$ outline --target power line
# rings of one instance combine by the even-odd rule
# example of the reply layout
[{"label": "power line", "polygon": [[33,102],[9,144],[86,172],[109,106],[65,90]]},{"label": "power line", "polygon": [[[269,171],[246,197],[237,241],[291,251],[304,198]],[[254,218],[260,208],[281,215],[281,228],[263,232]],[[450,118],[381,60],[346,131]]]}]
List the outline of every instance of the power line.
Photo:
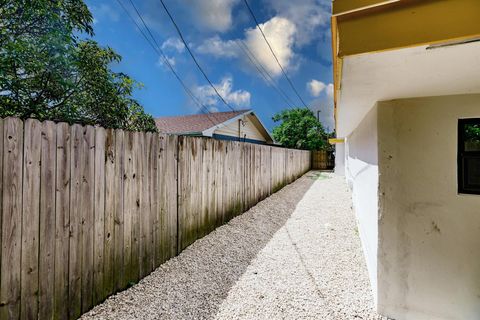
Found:
[{"label": "power line", "polygon": [[252,64],[267,82],[278,92],[280,96],[286,103],[290,108],[294,107],[294,103],[282,89],[278,86],[276,84],[273,78],[258,60],[255,56],[250,50],[243,40],[239,40],[235,41],[239,47],[246,55]]},{"label": "power line", "polygon": [[132,22],[134,23],[141,33],[142,35],[156,53],[159,55],[175,76],[182,86],[187,93],[198,106],[206,108],[203,104],[200,103],[176,72],[161,48],[155,38],[150,31],[148,27],[145,23],[141,15],[135,6],[130,0],[130,2],[134,8],[137,14],[141,20],[150,36],[155,43],[155,45],[152,44],[152,42],[144,32],[142,28],[138,24],[120,0],[117,1],[129,17]]},{"label": "power line", "polygon": [[[160,46],[150,29],[143,18],[141,14],[135,5],[132,0],[128,0],[134,9],[137,15],[140,19],[143,25],[147,31],[151,38],[155,44],[157,49],[156,51],[160,54],[164,62],[174,74],[180,82],[182,86],[189,94],[194,101],[201,107],[202,107],[208,111],[207,107],[200,102],[194,95],[193,93],[178,75],[174,69],[168,58],[163,51]],[[138,25],[134,19],[132,19],[141,32],[144,34],[142,30]],[[128,15],[128,11],[126,11]]]},{"label": "power line", "polygon": [[213,89],[218,97],[220,98],[223,103],[233,111],[237,111],[232,107],[231,107],[219,93],[216,88],[210,80],[203,69],[198,62],[186,41],[185,40],[181,31],[178,26],[173,17],[166,6],[163,0],[160,0],[161,3],[164,9],[169,17],[187,50],[190,55],[195,63],[197,67],[203,75],[204,77]]},{"label": "power line", "polygon": [[254,20],[257,27],[260,31],[271,52],[285,77],[293,90],[305,107],[307,107],[307,105],[301,97],[290,79],[279,61],[274,51],[266,37],[262,29],[259,24],[257,19],[247,1],[248,0],[244,0],[244,2],[247,8]]},{"label": "power line", "polygon": [[[180,83],[185,91],[196,104],[200,108],[205,110],[209,115],[210,113],[207,107],[196,98],[192,91],[186,85],[177,73],[168,59],[159,45],[155,38],[146,24],[143,18],[132,1],[129,0],[143,24],[153,41],[155,42],[155,46],[151,41],[123,4],[121,0],[117,0],[118,3],[126,13],[129,18],[135,25],[139,30],[142,35],[159,57],[163,59],[164,62]],[[214,126],[217,124],[207,114],[207,117]]]},{"label": "power line", "polygon": [[263,71],[263,72],[269,79],[271,83],[281,91],[283,96],[287,99],[288,99],[290,103],[295,104],[290,98],[276,83],[274,79],[268,71],[263,65],[255,56],[254,54],[249,48],[245,41],[241,39],[237,40],[240,41],[243,46],[250,55],[253,58]]},{"label": "power line", "polygon": [[239,47],[245,54],[251,63],[257,70],[264,79],[269,84],[276,90],[279,95],[285,102],[289,107],[292,107],[291,103],[288,101],[288,97],[278,88],[274,82],[270,80],[268,76],[261,70],[261,64],[259,67],[257,64],[252,58],[249,52],[241,45],[239,44],[242,43],[237,40],[235,42]]}]

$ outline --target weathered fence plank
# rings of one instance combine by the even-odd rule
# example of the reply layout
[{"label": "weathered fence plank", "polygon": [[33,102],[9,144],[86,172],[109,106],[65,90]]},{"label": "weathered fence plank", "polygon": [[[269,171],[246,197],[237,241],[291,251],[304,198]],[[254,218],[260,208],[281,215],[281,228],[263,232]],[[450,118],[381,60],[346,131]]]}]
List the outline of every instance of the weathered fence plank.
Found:
[{"label": "weathered fence plank", "polygon": [[180,251],[186,247],[191,235],[187,233],[191,228],[191,221],[192,219],[187,216],[186,212],[188,212],[190,201],[191,171],[190,172],[191,156],[190,150],[191,146],[189,144],[190,141],[188,137],[179,137],[179,144],[178,148],[179,158],[178,166],[179,166],[178,172],[179,176],[178,187],[178,223],[184,227],[178,229],[178,246]]},{"label": "weathered fence plank", "polygon": [[93,278],[93,302],[96,304],[103,300],[105,296],[104,279],[105,255],[105,231],[105,178],[106,156],[105,158],[106,134],[105,129],[98,126],[95,130],[95,143],[94,166],[94,244],[93,248],[94,252],[94,258],[93,263],[94,267]]},{"label": "weathered fence plank", "polygon": [[69,253],[69,317],[75,319],[79,317],[81,313],[81,243],[81,225],[82,221],[81,216],[81,207],[82,201],[81,192],[83,167],[85,162],[85,155],[82,149],[83,133],[83,128],[79,125],[73,125],[71,129],[71,170],[70,217],[70,230]]},{"label": "weathered fence plank", "polygon": [[68,288],[69,278],[68,268],[69,254],[70,208],[70,187],[71,183],[70,176],[71,155],[70,136],[70,127],[65,123],[57,124],[56,137],[57,146],[56,147],[56,197],[55,201],[56,205],[55,212],[55,274],[54,319],[68,319],[68,300],[69,292]]},{"label": "weathered fence plank", "polygon": [[81,190],[82,201],[81,205],[82,233],[82,276],[81,283],[82,291],[81,295],[82,307],[82,312],[85,312],[93,306],[93,278],[94,268],[93,264],[94,258],[94,252],[93,248],[94,240],[94,201],[95,161],[95,129],[91,126],[86,126],[84,130],[84,134],[81,146],[85,157],[84,169],[82,177]]},{"label": "weathered fence plank", "polygon": [[104,187],[105,185],[104,216],[104,237],[103,244],[104,249],[103,282],[103,297],[106,297],[114,292],[114,239],[115,217],[115,160],[116,156],[115,151],[115,132],[112,128],[105,131],[105,145],[104,149],[105,159],[105,166],[104,170],[105,178]]},{"label": "weathered fence plank", "polygon": [[167,162],[166,162],[168,150],[167,151],[168,144],[167,137],[160,134],[158,137],[158,148],[157,152],[158,166],[157,174],[156,178],[158,186],[158,210],[156,215],[157,223],[155,235],[156,265],[157,266],[166,261],[168,255],[167,252],[168,233],[167,226],[167,213],[168,207],[166,194],[167,192],[166,183],[167,175],[166,166]]},{"label": "weathered fence plank", "polygon": [[122,286],[126,287],[133,277],[132,270],[132,223],[134,220],[136,201],[136,185],[135,174],[136,176],[135,163],[136,165],[134,150],[134,132],[125,132],[125,157],[124,194],[124,228],[123,233],[124,241],[123,248],[124,256],[123,256],[125,271],[125,275],[124,282]]},{"label": "weathered fence plank", "polygon": [[21,293],[21,319],[32,319],[37,317],[38,312],[39,258],[38,260],[39,243],[40,187],[40,177],[42,125],[38,120],[29,119],[25,122],[24,133],[24,154],[23,177],[23,201],[22,240]]},{"label": "weathered fence plank", "polygon": [[151,221],[149,191],[149,151],[151,143],[151,133],[147,133],[141,136],[141,143],[142,149],[140,153],[142,162],[141,185],[139,191],[140,195],[139,222],[140,227],[139,248],[139,278],[143,278],[151,272],[150,261],[151,254],[149,254]]},{"label": "weathered fence plank", "polygon": [[223,220],[222,218],[223,202],[223,194],[222,187],[224,182],[223,179],[224,175],[223,174],[223,170],[224,166],[223,165],[224,159],[223,146],[223,142],[215,139],[213,146],[215,153],[214,157],[215,163],[215,195],[216,199],[215,212],[215,227],[221,225]]},{"label": "weathered fence plank", "polygon": [[213,161],[211,151],[212,144],[212,140],[202,139],[202,189],[202,227],[203,235],[208,234],[211,230],[210,217],[211,213],[210,210],[211,180],[211,166]]},{"label": "weathered fence plank", "polygon": [[179,252],[178,239],[179,226],[178,217],[178,193],[177,193],[179,181],[178,156],[179,158],[178,143],[179,137],[175,136],[167,136],[167,149],[165,169],[166,173],[165,175],[166,179],[165,185],[167,209],[166,214],[167,215],[166,224],[168,237],[167,250],[168,250],[166,259],[176,256]]},{"label": "weathered fence plank", "polygon": [[158,225],[158,183],[157,179],[158,159],[157,155],[158,153],[158,135],[150,133],[147,133],[147,139],[148,143],[147,154],[148,165],[146,173],[147,173],[146,193],[147,197],[147,205],[149,216],[147,223],[148,231],[147,229],[146,256],[147,261],[146,272],[148,274],[156,268],[155,232],[156,233]]},{"label": "weathered fence plank", "polygon": [[0,291],[0,319],[16,319],[20,316],[21,260],[22,201],[22,180],[23,146],[23,122],[18,119],[12,118],[4,118],[3,147],[3,182],[6,187],[3,188],[2,218],[1,233],[2,248],[1,252]]},{"label": "weathered fence plank", "polygon": [[49,319],[53,317],[54,307],[54,302],[52,298],[54,295],[54,286],[55,238],[55,209],[56,153],[56,124],[50,121],[46,121],[42,124],[41,145],[41,172],[40,181],[41,185],[40,190],[40,217],[39,222],[40,226],[39,243],[40,250],[39,257],[39,312],[38,317],[42,319]]},{"label": "weathered fence plank", "polygon": [[201,189],[202,183],[202,179],[203,175],[202,168],[203,153],[202,142],[203,139],[198,139],[192,138],[191,140],[193,149],[195,154],[192,154],[193,165],[194,165],[192,173],[192,186],[196,187],[196,191],[194,188],[191,188],[191,199],[190,210],[186,214],[190,216],[189,213],[193,213],[192,234],[192,239],[188,243],[193,243],[197,239],[203,237],[202,214],[202,194],[206,191]]},{"label": "weathered fence plank", "polygon": [[114,174],[115,178],[115,182],[113,186],[114,190],[114,203],[113,205],[114,211],[114,283],[116,291],[123,289],[126,282],[125,267],[126,263],[125,259],[125,203],[126,199],[124,191],[125,190],[126,172],[125,166],[128,161],[126,153],[126,134],[121,130],[115,130],[115,156],[114,160],[115,164]]},{"label": "weathered fence plank", "polygon": [[135,282],[146,275],[146,268],[145,245],[147,234],[147,227],[144,222],[148,222],[148,212],[146,206],[146,181],[145,183],[146,171],[146,137],[144,133],[138,133],[139,144],[138,142],[139,149],[137,152],[139,164],[138,167],[139,168],[137,181],[138,185],[138,189],[136,217],[137,221],[135,230],[137,242],[136,241],[137,259],[138,263]]}]

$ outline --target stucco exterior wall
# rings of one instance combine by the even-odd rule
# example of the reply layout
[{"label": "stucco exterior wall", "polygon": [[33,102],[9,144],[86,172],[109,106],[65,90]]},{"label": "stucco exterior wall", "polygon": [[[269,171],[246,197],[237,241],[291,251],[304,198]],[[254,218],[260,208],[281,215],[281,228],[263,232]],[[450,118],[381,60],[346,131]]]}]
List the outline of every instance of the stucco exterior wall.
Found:
[{"label": "stucco exterior wall", "polygon": [[345,155],[345,143],[338,143],[336,144],[335,145],[335,166],[334,170],[335,174],[342,176],[345,176],[345,160],[346,162]]},{"label": "stucco exterior wall", "polygon": [[378,175],[377,120],[377,107],[371,108],[371,110],[352,134],[347,137],[345,144],[345,154],[346,158],[345,169],[346,178],[350,187],[352,188],[352,198],[356,216],[359,235],[362,241],[362,245],[366,260],[375,301],[377,297],[377,275],[378,213]]},{"label": "stucco exterior wall", "polygon": [[379,183],[380,206],[378,262],[378,309],[380,313],[398,320],[407,319],[454,319],[471,320],[480,318],[480,196],[457,194],[457,127],[459,118],[480,117],[480,94],[396,100],[378,103]]}]

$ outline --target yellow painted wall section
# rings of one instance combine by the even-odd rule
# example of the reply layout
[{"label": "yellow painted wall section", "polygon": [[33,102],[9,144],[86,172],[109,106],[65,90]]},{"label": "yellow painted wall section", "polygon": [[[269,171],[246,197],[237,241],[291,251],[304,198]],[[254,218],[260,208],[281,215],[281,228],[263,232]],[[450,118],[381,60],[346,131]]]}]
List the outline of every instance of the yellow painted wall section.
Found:
[{"label": "yellow painted wall section", "polygon": [[[244,138],[245,133],[247,139],[252,139],[262,141],[266,141],[266,138],[262,134],[255,126],[252,121],[252,116],[248,115],[243,117],[245,124],[244,126],[240,125],[240,138]],[[218,134],[239,137],[239,124],[237,120],[224,127],[218,129],[213,133]]]},{"label": "yellow painted wall section", "polygon": [[480,0],[427,0],[419,1],[412,0],[408,1],[405,0],[349,14],[342,15],[337,17],[338,39],[338,47],[337,56],[342,56],[387,50],[420,45],[432,44],[451,40],[472,38],[480,36]]}]

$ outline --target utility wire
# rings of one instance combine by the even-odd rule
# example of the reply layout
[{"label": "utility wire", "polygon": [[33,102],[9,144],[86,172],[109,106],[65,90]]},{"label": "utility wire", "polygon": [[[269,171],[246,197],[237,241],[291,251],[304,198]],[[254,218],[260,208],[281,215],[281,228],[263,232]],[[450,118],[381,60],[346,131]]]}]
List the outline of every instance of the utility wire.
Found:
[{"label": "utility wire", "polygon": [[257,19],[247,1],[248,0],[244,0],[244,2],[250,14],[253,18],[257,27],[260,31],[271,52],[275,59],[283,74],[287,80],[293,90],[305,107],[307,107],[307,105],[301,97],[290,79],[279,61],[274,51],[259,24]]},{"label": "utility wire", "polygon": [[242,46],[240,41],[238,40],[234,42],[238,45],[238,46],[245,54],[251,63],[257,70],[267,83],[275,89],[279,95],[285,102],[289,107],[292,107],[292,105],[288,100],[288,98],[264,72],[258,64],[257,65],[258,61],[256,63],[253,59],[256,57],[252,57],[248,51]]},{"label": "utility wire", "polygon": [[252,65],[254,65],[257,70],[262,76],[268,84],[269,84],[273,87],[289,107],[293,108],[294,104],[293,102],[280,87],[278,87],[273,78],[263,66],[256,58],[254,54],[250,51],[248,47],[243,40],[235,40],[236,43],[242,51],[243,51],[250,61]]},{"label": "utility wire", "polygon": [[[205,111],[209,114],[210,113],[207,107],[199,101],[177,73],[171,64],[161,48],[155,38],[146,24],[143,18],[131,0],[130,1],[137,14],[141,20],[143,24],[153,41],[155,42],[155,46],[145,33],[120,0],[117,0],[118,3],[122,8],[125,12],[129,18],[135,25],[139,30],[142,35],[152,48],[168,67],[182,86],[184,90],[197,105],[197,106]],[[214,127],[216,123],[207,114],[207,117]]]},{"label": "utility wire", "polygon": [[222,96],[221,96],[216,88],[210,80],[201,66],[195,57],[189,46],[185,40],[181,31],[170,12],[166,6],[163,0],[160,0],[161,3],[164,9],[169,17],[182,41],[184,44],[188,52],[192,58],[195,63],[197,67],[203,75],[204,77],[213,89],[222,102],[233,111],[236,111],[233,107],[228,104]]},{"label": "utility wire", "polygon": [[[143,17],[135,5],[132,0],[128,0],[134,9],[137,15],[140,19],[143,25],[147,31],[151,38],[155,44],[157,49],[157,53],[161,53],[160,54],[164,62],[174,74],[180,82],[184,88],[189,94],[195,102],[198,102],[198,105],[203,108],[208,112],[208,108],[204,105],[197,99],[193,93],[178,75],[174,69],[172,65],[156,40],[152,33],[150,29],[143,18]],[[141,32],[144,34],[142,30],[135,21],[132,19]]]},{"label": "utility wire", "polygon": [[263,71],[263,72],[269,79],[271,83],[280,90],[282,94],[292,105],[296,105],[295,104],[285,92],[276,84],[275,80],[271,75],[266,69],[260,61],[256,58],[254,54],[249,48],[245,41],[241,39],[237,40],[240,41],[243,46],[246,50],[250,55],[253,58]]}]

